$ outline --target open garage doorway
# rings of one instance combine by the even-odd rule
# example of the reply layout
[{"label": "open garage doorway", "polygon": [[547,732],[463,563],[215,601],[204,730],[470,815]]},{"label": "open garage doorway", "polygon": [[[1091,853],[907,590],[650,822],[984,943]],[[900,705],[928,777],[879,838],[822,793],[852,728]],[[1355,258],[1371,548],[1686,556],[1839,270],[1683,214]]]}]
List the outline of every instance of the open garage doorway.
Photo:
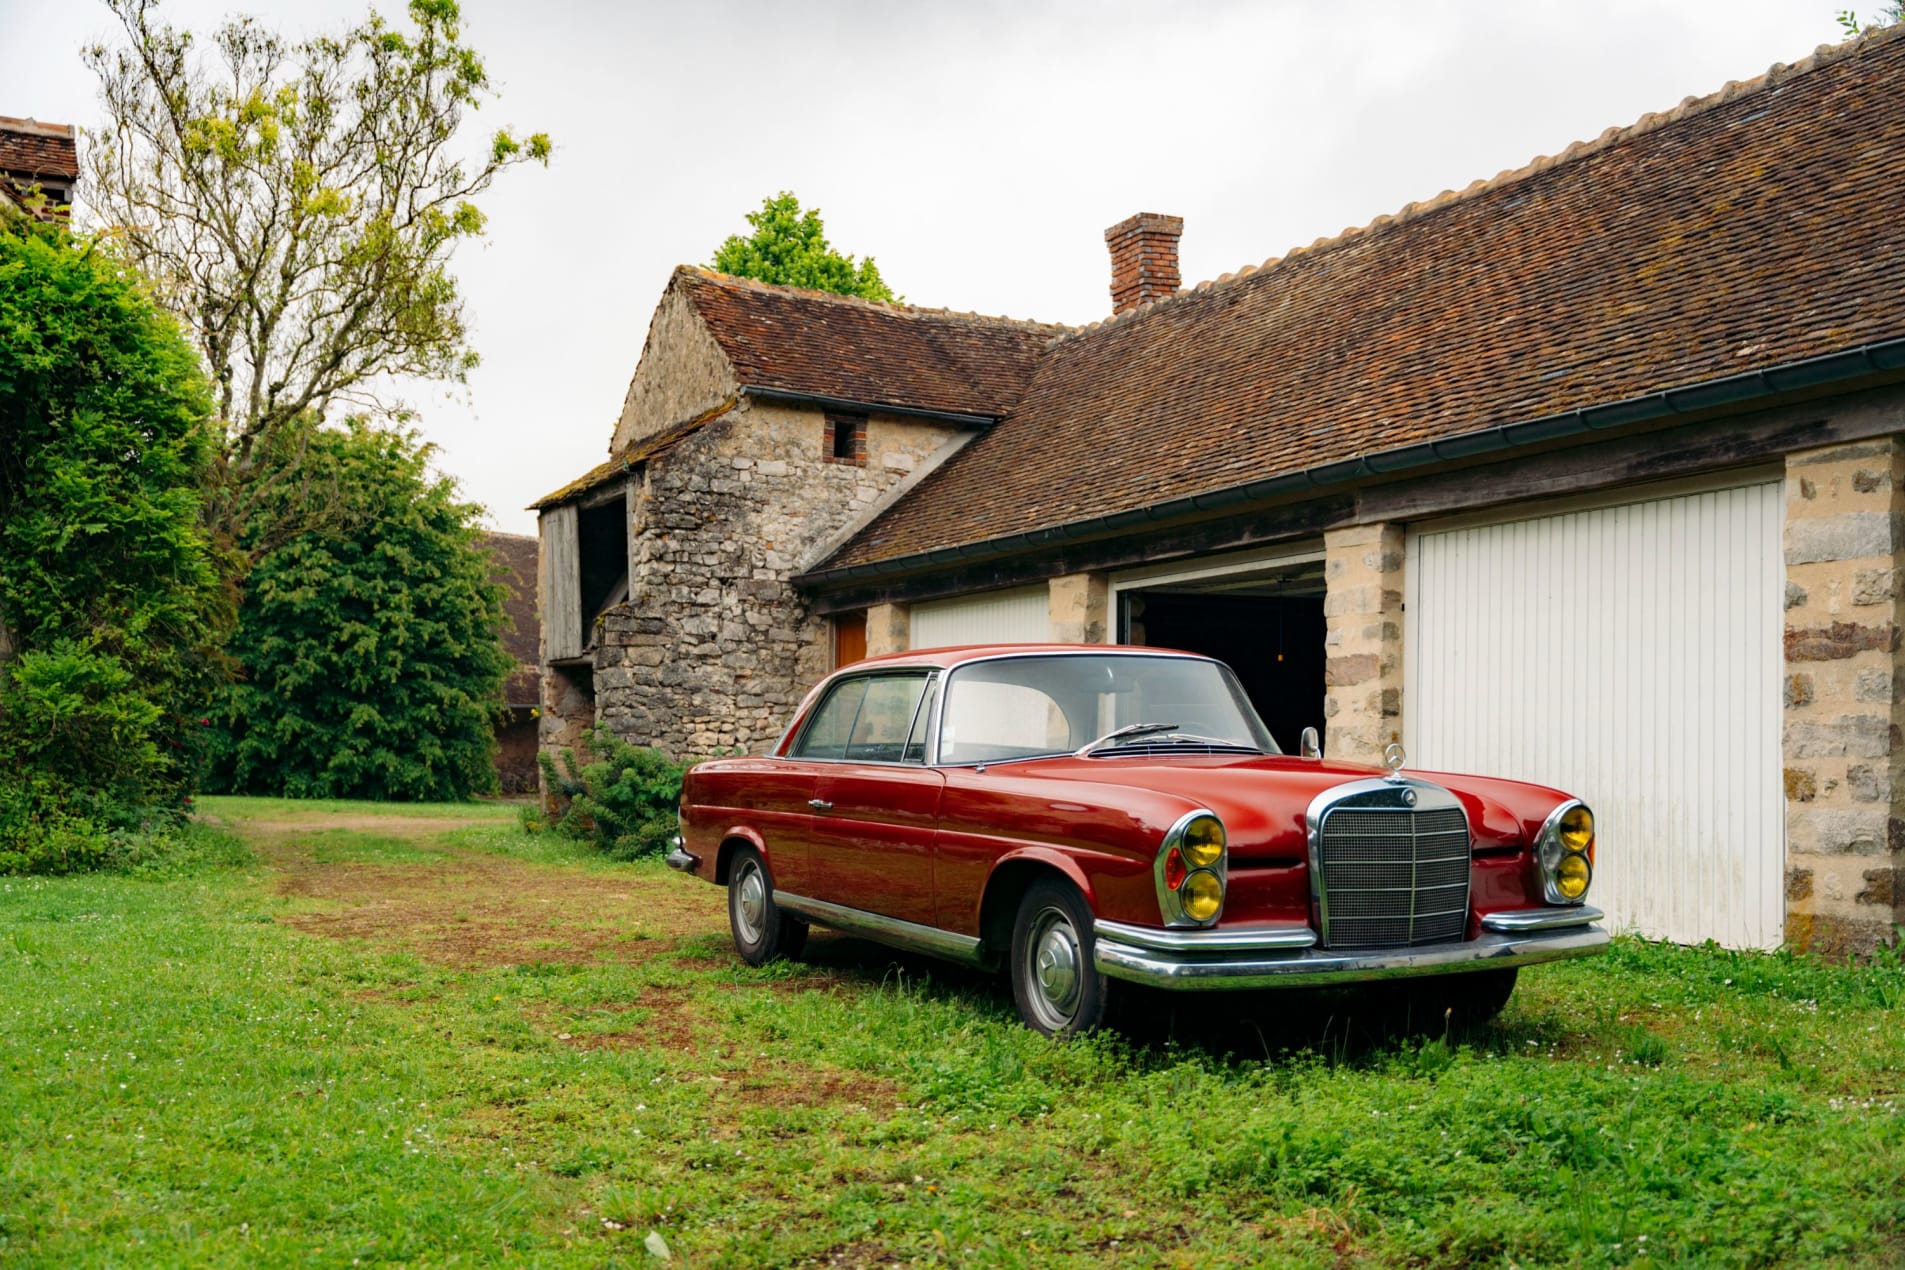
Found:
[{"label": "open garage doorway", "polygon": [[1257,711],[1284,752],[1296,754],[1302,729],[1311,725],[1324,732],[1325,662],[1324,572],[1320,550],[1274,556],[1184,563],[1169,571],[1149,569],[1114,579],[1122,642],[1184,650],[1218,658],[1233,667]]}]

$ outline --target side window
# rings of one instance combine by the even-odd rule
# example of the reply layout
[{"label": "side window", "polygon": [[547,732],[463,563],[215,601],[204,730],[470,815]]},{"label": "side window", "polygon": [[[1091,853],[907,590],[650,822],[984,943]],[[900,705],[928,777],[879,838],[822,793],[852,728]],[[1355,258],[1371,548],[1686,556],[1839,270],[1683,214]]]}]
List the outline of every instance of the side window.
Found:
[{"label": "side window", "polygon": [[864,701],[849,738],[846,755],[849,759],[870,762],[901,762],[926,682],[925,675],[876,677],[869,682]]},{"label": "side window", "polygon": [[869,762],[923,762],[923,730],[919,756],[909,755],[909,734],[917,729],[916,714],[929,677],[923,673],[895,675],[863,676],[843,680],[833,688],[817,708],[791,753],[795,758],[842,759]]},{"label": "side window", "polygon": [[796,757],[831,759],[846,758],[847,743],[867,692],[868,679],[858,678],[844,681],[834,688],[816,710],[813,720],[806,726],[794,751]]}]

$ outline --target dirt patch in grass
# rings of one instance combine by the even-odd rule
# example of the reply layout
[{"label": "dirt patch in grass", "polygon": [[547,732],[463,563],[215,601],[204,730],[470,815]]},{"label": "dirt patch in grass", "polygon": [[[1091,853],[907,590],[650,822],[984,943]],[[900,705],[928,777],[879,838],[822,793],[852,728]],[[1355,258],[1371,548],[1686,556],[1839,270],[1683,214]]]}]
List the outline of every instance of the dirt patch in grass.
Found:
[{"label": "dirt patch in grass", "polygon": [[312,847],[312,825],[287,822],[279,834],[258,834],[269,822],[250,822],[263,859],[279,871],[278,892],[316,905],[283,917],[284,924],[309,934],[404,947],[437,964],[458,968],[545,963],[636,962],[672,948],[679,937],[708,934],[721,929],[721,894],[713,888],[697,888],[677,877],[649,874],[607,875],[582,869],[556,867],[445,845],[440,834],[468,827],[467,821],[337,816],[322,823],[322,831],[344,827],[332,821],[361,820],[378,834],[413,840],[433,853],[411,865],[318,859]]}]

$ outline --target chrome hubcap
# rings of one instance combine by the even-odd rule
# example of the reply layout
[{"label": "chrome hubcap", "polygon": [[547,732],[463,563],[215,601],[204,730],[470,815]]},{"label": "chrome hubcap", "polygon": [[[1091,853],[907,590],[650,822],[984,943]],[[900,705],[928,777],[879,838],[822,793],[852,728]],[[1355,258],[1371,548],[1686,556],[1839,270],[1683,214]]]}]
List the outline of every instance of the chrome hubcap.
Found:
[{"label": "chrome hubcap", "polygon": [[1079,997],[1081,956],[1076,933],[1064,914],[1048,908],[1036,917],[1027,947],[1032,981],[1037,986],[1033,1001],[1045,1022],[1052,1028],[1064,1027],[1076,1013]]},{"label": "chrome hubcap", "polygon": [[736,882],[737,902],[736,913],[744,935],[749,942],[757,941],[764,927],[764,916],[766,904],[766,891],[762,874],[757,868],[749,867]]}]

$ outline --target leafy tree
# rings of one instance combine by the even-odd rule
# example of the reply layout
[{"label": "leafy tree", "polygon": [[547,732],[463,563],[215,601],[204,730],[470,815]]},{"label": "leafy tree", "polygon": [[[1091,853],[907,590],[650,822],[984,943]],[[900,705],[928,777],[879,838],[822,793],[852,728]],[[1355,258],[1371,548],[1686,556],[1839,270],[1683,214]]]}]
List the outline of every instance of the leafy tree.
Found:
[{"label": "leafy tree", "polygon": [[181,806],[192,783],[199,709],[219,669],[217,650],[231,618],[221,559],[201,529],[201,493],[212,455],[211,398],[191,345],[112,254],[58,226],[11,218],[0,222],[0,773],[0,871],[81,867],[103,860],[116,834],[164,820]]},{"label": "leafy tree", "polygon": [[[233,487],[259,468],[283,475],[287,466],[259,455],[261,443],[336,404],[377,411],[376,386],[391,375],[457,380],[474,364],[461,296],[447,265],[456,244],[481,234],[485,218],[474,202],[504,169],[550,157],[548,137],[497,131],[474,162],[459,156],[454,146],[465,117],[491,95],[483,62],[461,38],[456,0],[409,0],[409,31],[374,14],[345,32],[292,43],[241,16],[213,35],[216,69],[201,66],[192,35],[155,21],[156,0],[105,0],[130,39],[127,47],[92,46],[85,57],[99,79],[109,119],[90,149],[87,199],[195,337],[216,388],[216,410],[226,429],[223,458]],[[221,516],[235,527],[259,492],[237,495]]]},{"label": "leafy tree", "polygon": [[803,287],[887,302],[900,300],[883,280],[872,256],[856,264],[852,256],[838,253],[827,240],[819,209],[803,210],[793,193],[785,191],[765,200],[760,210],[746,215],[755,232],[748,239],[733,234],[718,247],[711,264],[717,271],[774,284]]},{"label": "leafy tree", "polygon": [[[453,481],[429,476],[430,449],[411,433],[376,429],[357,419],[340,431],[303,421],[280,461],[298,463],[302,478],[330,487],[334,514],[322,525],[258,554],[231,650],[246,670],[214,712],[214,783],[228,789],[293,796],[450,800],[495,788],[493,719],[511,663],[500,645],[502,588],[490,579],[488,556],[479,549],[478,507],[459,501]],[[273,499],[296,498],[288,486],[273,485]]]}]

